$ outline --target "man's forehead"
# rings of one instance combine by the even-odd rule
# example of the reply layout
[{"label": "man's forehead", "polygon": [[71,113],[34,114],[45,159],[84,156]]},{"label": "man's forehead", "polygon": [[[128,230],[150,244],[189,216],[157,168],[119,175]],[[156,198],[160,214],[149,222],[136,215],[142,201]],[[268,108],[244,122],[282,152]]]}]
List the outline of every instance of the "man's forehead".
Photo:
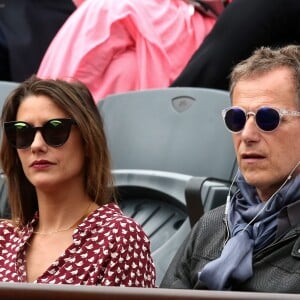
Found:
[{"label": "man's forehead", "polygon": [[294,80],[291,80],[292,72],[288,69],[279,69],[273,70],[269,72],[250,77],[244,78],[238,81],[234,87],[233,92],[231,96],[232,104],[235,105],[241,102],[249,105],[254,102],[262,103],[262,105],[266,104],[270,105],[270,103],[282,105],[287,105],[293,107],[297,104],[297,91]]}]

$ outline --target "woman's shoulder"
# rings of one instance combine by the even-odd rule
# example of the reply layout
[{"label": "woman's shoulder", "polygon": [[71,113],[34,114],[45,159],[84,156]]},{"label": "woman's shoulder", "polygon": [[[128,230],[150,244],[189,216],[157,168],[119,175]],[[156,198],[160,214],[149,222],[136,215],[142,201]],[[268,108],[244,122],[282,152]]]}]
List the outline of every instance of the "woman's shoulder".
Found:
[{"label": "woman's shoulder", "polygon": [[148,241],[148,239],[142,228],[140,224],[139,224],[132,218],[123,214],[123,213],[118,205],[114,203],[110,203],[104,205],[97,209],[87,221],[91,224],[99,229],[99,231],[111,231],[118,234],[122,233],[123,236],[129,235],[130,236],[134,236],[138,235],[144,239]]},{"label": "woman's shoulder", "polygon": [[94,216],[101,220],[108,222],[113,222],[130,224],[135,223],[137,224],[135,220],[132,218],[124,214],[119,206],[115,203],[109,203],[100,207],[94,212]]},{"label": "woman's shoulder", "polygon": [[119,225],[121,227],[128,228],[133,227],[139,230],[141,230],[141,225],[137,223],[134,219],[124,214],[121,209],[117,204],[113,203],[110,203],[103,206],[103,211],[105,211],[106,215],[109,218],[105,219],[109,222],[113,222],[115,225]]}]

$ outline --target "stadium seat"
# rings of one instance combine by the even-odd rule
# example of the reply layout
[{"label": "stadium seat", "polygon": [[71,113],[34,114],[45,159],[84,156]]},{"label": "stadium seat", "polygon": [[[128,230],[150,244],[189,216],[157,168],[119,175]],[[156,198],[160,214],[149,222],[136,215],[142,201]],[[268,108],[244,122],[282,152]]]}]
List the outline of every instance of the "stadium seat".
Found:
[{"label": "stadium seat", "polygon": [[0,81],[0,108],[2,109],[4,102],[9,93],[18,86],[19,83],[6,81]]},{"label": "stadium seat", "polygon": [[118,188],[120,205],[126,215],[133,217],[141,224],[151,240],[153,257],[156,265],[157,275],[157,284],[159,284],[173,256],[190,231],[192,226],[204,212],[224,203],[228,190],[229,182],[236,167],[235,156],[230,134],[226,131],[221,115],[222,109],[230,105],[229,92],[210,89],[186,88],[170,88],[128,92],[109,96],[97,103],[102,116],[112,159],[116,187]]},{"label": "stadium seat", "polygon": [[225,128],[221,114],[223,108],[230,106],[229,92],[211,89],[182,87],[184,88],[170,88],[128,92],[109,96],[98,103],[99,109],[103,118],[113,164],[113,169],[136,169],[168,171],[195,176],[207,176],[227,180],[231,178],[235,167],[235,156],[230,134]]}]

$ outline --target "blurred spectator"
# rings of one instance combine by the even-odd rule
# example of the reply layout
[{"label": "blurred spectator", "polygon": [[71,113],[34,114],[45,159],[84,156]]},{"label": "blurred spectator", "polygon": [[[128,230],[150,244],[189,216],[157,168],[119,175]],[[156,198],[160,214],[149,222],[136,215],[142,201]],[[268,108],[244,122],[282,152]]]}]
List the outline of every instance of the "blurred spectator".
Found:
[{"label": "blurred spectator", "polygon": [[38,67],[45,52],[50,42],[58,30],[62,25],[66,19],[76,8],[71,0],[0,0],[0,80],[14,81],[19,82],[24,80],[32,74],[37,72]]},{"label": "blurred spectator", "polygon": [[228,77],[234,65],[246,58],[250,56],[253,51],[261,46],[279,47],[290,44],[300,44],[300,26],[299,22],[300,8],[300,0],[234,0],[224,11],[216,23],[213,29],[192,57],[178,78],[173,82],[171,86],[185,86],[204,87],[222,89],[228,90]]},{"label": "blurred spectator", "polygon": [[99,100],[109,94],[113,93],[150,88],[167,87],[179,74],[197,48],[214,25],[216,18],[210,10],[206,11],[203,6],[201,11],[195,9],[195,1],[179,0],[123,0],[119,1],[105,0],[92,0],[84,1],[80,0],[76,3],[80,6],[64,24],[50,45],[45,55],[38,71],[38,76],[44,78],[61,78],[66,80],[73,79],[81,80],[89,87],[95,99]]}]

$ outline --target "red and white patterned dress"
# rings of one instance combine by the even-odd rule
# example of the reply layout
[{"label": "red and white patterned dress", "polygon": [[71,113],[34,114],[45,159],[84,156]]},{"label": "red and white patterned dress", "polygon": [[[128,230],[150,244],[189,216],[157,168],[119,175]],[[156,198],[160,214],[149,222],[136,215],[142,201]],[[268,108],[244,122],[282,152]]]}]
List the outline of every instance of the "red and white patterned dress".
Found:
[{"label": "red and white patterned dress", "polygon": [[[132,219],[123,215],[121,211],[117,205],[110,203],[99,208],[91,214],[74,230],[73,237],[73,242],[65,251],[41,276],[36,279],[35,283],[87,285],[117,286],[140,287],[155,287],[155,270],[150,251],[150,243],[148,238],[141,227]],[[35,217],[29,224],[22,229],[17,230],[12,224],[6,221],[0,222],[0,282],[26,282],[26,250],[29,240],[38,221],[38,217]]]}]

